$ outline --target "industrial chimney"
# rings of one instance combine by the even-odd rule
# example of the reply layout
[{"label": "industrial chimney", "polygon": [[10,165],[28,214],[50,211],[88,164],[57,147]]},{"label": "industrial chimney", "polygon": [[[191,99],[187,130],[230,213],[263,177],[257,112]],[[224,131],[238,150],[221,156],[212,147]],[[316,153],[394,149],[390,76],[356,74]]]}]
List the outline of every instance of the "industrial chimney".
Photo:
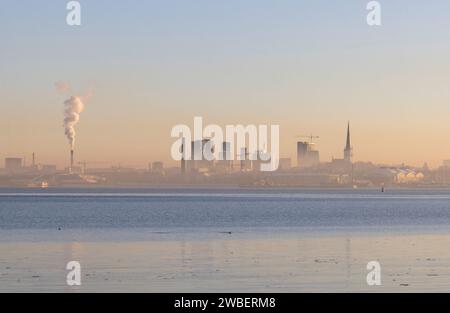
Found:
[{"label": "industrial chimney", "polygon": [[74,161],[74,151],[75,150],[71,149],[70,154],[70,164],[69,173],[71,174],[73,173]]}]

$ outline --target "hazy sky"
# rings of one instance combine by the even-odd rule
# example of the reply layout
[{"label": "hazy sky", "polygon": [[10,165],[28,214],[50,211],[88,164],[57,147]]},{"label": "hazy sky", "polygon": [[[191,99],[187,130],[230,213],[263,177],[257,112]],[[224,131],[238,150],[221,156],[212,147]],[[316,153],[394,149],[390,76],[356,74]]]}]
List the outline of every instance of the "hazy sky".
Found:
[{"label": "hazy sky", "polygon": [[[65,165],[68,158],[68,146],[62,125],[64,100],[70,96],[94,92],[78,124],[77,157],[86,161],[135,166],[144,166],[150,161],[170,159],[170,130],[175,124],[192,123],[194,116],[204,116],[205,123],[228,124],[280,124],[281,156],[295,157],[295,135],[312,133],[321,137],[317,142],[322,162],[342,155],[345,142],[346,122],[350,119],[355,160],[385,163],[406,163],[419,165],[426,161],[435,166],[450,156],[450,1],[382,0],[382,27],[369,27],[366,23],[366,0],[202,0],[116,1],[98,0],[82,1],[82,27],[66,26],[66,1],[0,0],[0,156],[29,156],[35,151],[39,162]],[[54,88],[55,81],[69,81],[72,86],[72,93],[60,94]]]}]

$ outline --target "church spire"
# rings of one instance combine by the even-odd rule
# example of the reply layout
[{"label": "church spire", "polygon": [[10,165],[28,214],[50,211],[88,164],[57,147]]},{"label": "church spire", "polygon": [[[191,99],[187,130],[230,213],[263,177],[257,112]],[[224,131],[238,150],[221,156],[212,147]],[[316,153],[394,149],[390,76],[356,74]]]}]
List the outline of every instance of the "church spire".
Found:
[{"label": "church spire", "polygon": [[351,145],[350,136],[350,126],[348,121],[347,133],[346,144],[346,146],[344,150],[344,160],[348,162],[352,162],[353,153]]},{"label": "church spire", "polygon": [[345,150],[349,150],[351,149],[350,136],[350,128],[349,123],[348,121],[347,134],[346,145]]}]

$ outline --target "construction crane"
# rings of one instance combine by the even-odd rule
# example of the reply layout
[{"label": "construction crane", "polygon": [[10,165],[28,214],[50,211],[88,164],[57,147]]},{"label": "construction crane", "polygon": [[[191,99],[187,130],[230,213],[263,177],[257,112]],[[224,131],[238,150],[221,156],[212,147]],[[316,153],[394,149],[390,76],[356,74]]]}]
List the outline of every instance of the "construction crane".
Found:
[{"label": "construction crane", "polygon": [[315,136],[311,134],[312,135],[299,135],[295,137],[298,138],[308,138],[310,139],[310,143],[313,143],[313,139],[317,139],[321,138],[319,136]]}]

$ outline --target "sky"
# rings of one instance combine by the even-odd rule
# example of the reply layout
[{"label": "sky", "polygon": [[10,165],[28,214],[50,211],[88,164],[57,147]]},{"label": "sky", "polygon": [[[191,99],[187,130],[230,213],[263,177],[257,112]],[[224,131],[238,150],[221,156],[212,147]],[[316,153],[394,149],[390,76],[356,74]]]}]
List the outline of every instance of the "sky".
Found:
[{"label": "sky", "polygon": [[[366,22],[366,0],[188,0],[130,1],[81,0],[81,26],[71,27],[66,24],[66,1],[0,0],[0,167],[4,157],[25,157],[29,160],[35,151],[38,163],[67,165],[69,147],[63,128],[64,101],[72,95],[91,94],[77,127],[76,158],[97,164],[145,167],[149,162],[161,160],[171,165],[170,148],[175,140],[169,136],[172,127],[178,124],[192,125],[194,116],[202,116],[205,124],[280,124],[281,157],[295,157],[297,136],[311,133],[321,137],[315,141],[323,162],[343,156],[347,121],[350,121],[355,161],[370,161],[378,163],[440,166],[443,159],[450,159],[450,61],[450,1],[382,0],[382,26],[369,27]],[[65,93],[56,92],[55,85],[58,81],[70,82],[71,90]]]}]

